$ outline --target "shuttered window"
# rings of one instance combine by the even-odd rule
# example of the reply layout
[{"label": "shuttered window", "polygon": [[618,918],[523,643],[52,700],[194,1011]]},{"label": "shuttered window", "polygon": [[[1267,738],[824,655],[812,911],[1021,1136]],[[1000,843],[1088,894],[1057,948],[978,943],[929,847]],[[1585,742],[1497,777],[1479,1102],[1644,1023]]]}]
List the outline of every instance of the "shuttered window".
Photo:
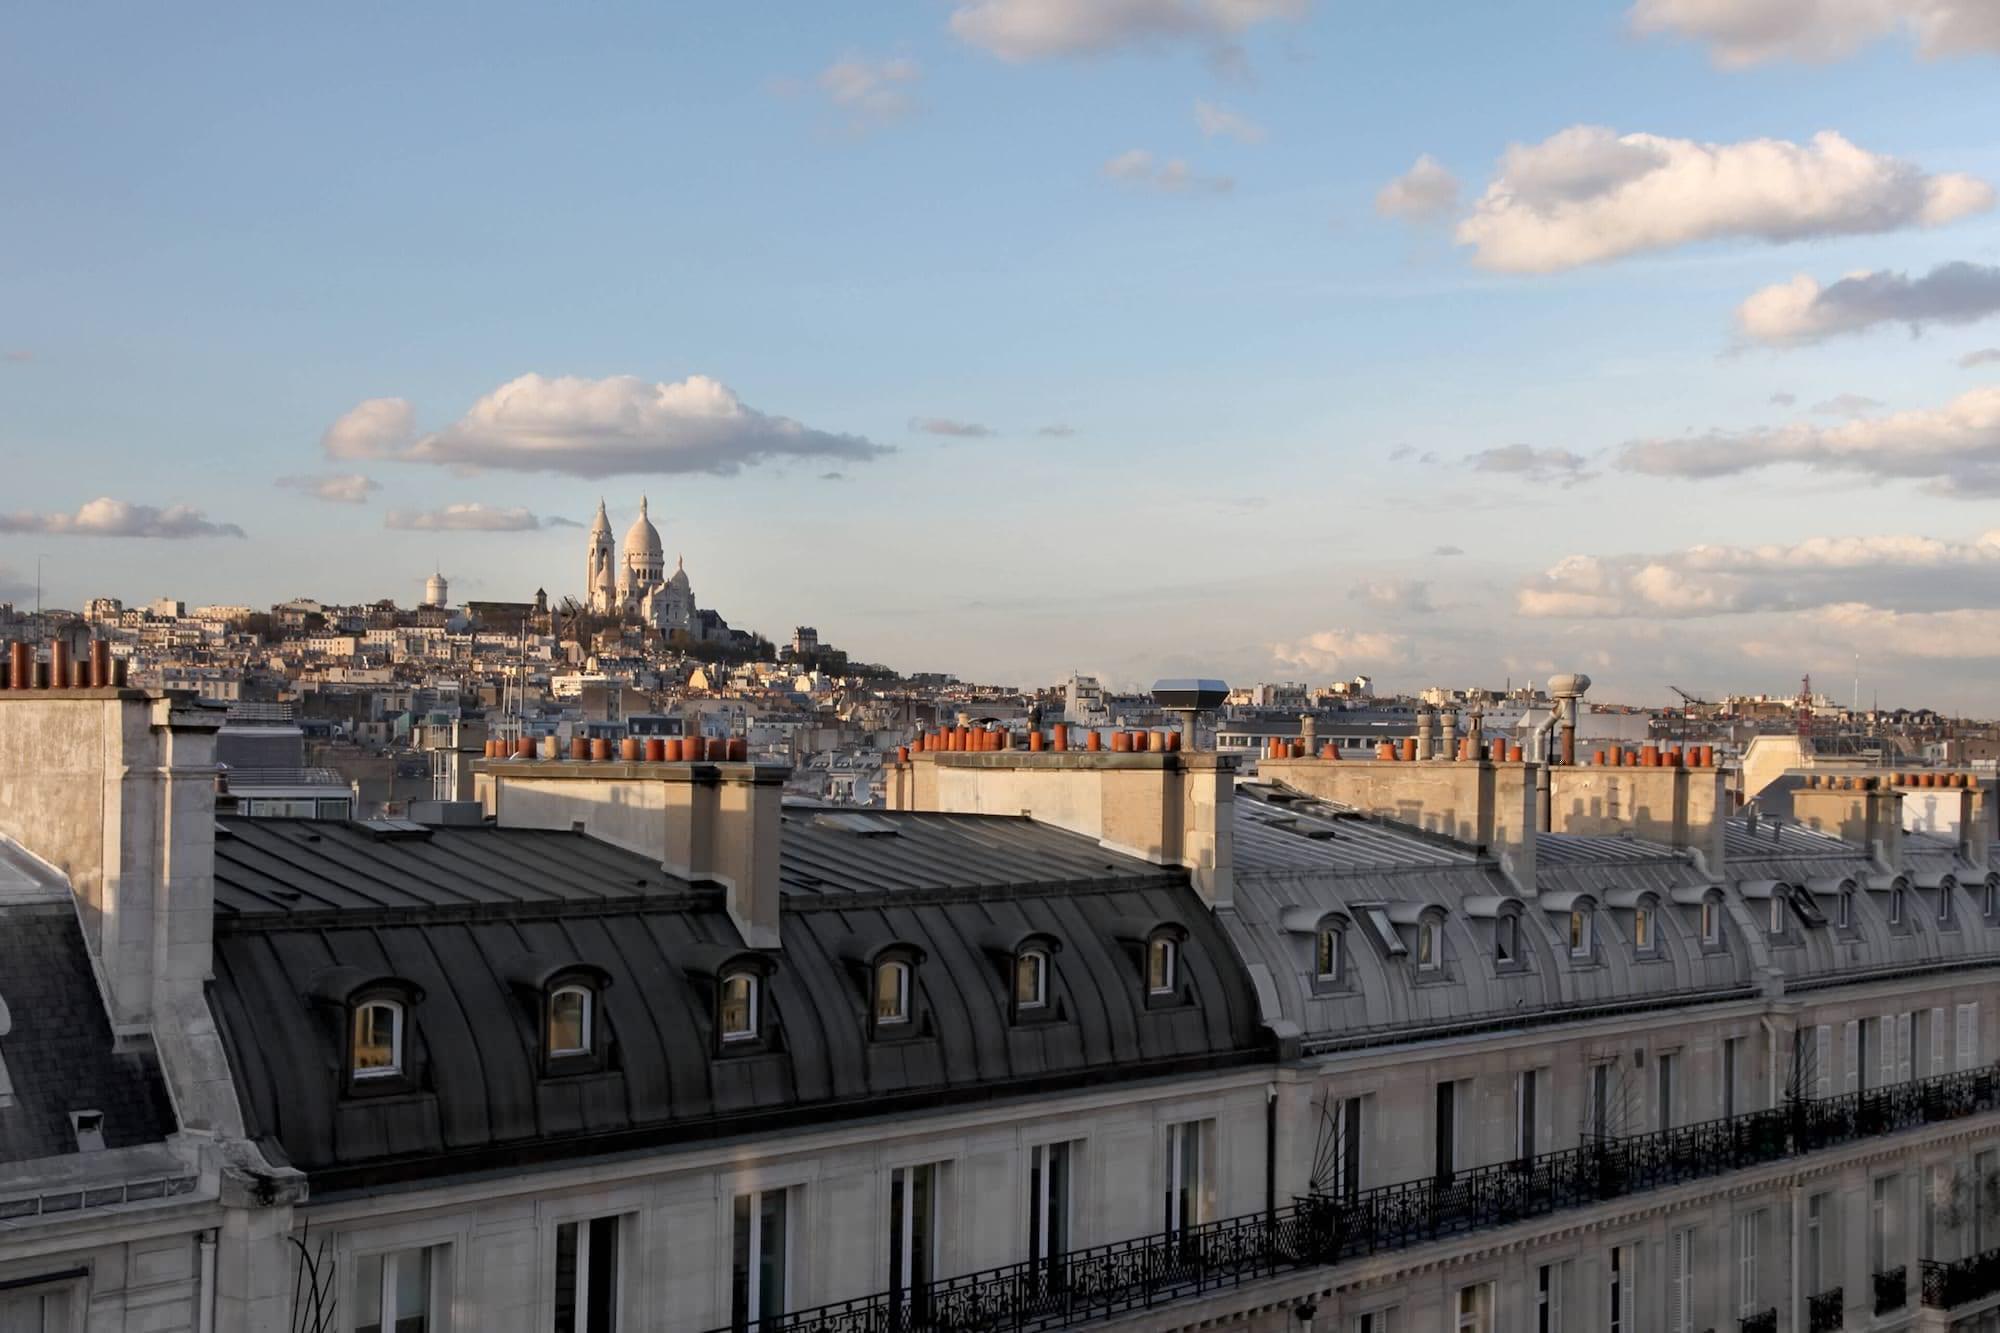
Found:
[{"label": "shuttered window", "polygon": [[1833,1074],[1832,1031],[1830,1025],[1819,1025],[1815,1028],[1814,1041],[1814,1097],[1824,1098],[1831,1095]]},{"label": "shuttered window", "polygon": [[1877,1030],[1877,1041],[1880,1067],[1879,1086],[1885,1087],[1897,1081],[1897,1015],[1884,1013],[1878,1021]]},{"label": "shuttered window", "polygon": [[1904,1012],[1898,1016],[1898,1027],[1896,1041],[1898,1082],[1910,1082],[1913,1076],[1913,1012]]},{"label": "shuttered window", "polygon": [[1667,1319],[1667,1333],[1693,1333],[1693,1310],[1692,1263],[1693,1233],[1691,1229],[1677,1229],[1670,1235]]},{"label": "shuttered window", "polygon": [[1758,1313],[1758,1244],[1762,1210],[1741,1215],[1738,1220],[1739,1266],[1739,1314],[1746,1316]]},{"label": "shuttered window", "polygon": [[1843,1042],[1844,1058],[1842,1092],[1852,1092],[1858,1090],[1861,1055],[1861,1044],[1860,1025],[1857,1020],[1847,1020],[1843,1026]]},{"label": "shuttered window", "polygon": [[1929,1062],[1927,1073],[1932,1076],[1946,1072],[1945,1053],[1945,1036],[1946,1032],[1945,1011],[1941,1006],[1929,1010],[1930,1042]]},{"label": "shuttered window", "polygon": [[1970,1002],[1957,1006],[1956,1068],[1960,1070],[1971,1069],[1977,1060],[1978,1044],[1978,1002]]}]

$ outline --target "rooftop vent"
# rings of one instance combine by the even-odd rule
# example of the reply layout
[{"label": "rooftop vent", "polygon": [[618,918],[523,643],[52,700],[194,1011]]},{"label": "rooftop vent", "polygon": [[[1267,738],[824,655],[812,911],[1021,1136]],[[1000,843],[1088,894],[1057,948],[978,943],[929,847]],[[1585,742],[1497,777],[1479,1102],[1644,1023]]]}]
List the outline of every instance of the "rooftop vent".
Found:
[{"label": "rooftop vent", "polygon": [[895,822],[857,813],[824,813],[813,816],[812,823],[817,827],[843,832],[857,836],[897,836],[901,830]]},{"label": "rooftop vent", "polygon": [[103,1131],[104,1117],[102,1112],[94,1109],[70,1111],[69,1116],[79,1152],[92,1152],[105,1150],[106,1145]]},{"label": "rooftop vent", "polygon": [[358,821],[358,825],[377,841],[408,840],[421,840],[430,838],[433,831],[430,826],[412,820],[391,818],[376,818]]}]

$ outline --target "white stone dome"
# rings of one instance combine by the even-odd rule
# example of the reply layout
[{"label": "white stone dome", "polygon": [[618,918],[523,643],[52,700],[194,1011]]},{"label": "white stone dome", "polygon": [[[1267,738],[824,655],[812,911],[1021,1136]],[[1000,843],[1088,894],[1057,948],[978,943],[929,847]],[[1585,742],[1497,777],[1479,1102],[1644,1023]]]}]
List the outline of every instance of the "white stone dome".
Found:
[{"label": "white stone dome", "polygon": [[627,556],[644,556],[663,561],[663,547],[660,535],[647,516],[647,501],[643,496],[639,515],[625,536],[623,549]]}]

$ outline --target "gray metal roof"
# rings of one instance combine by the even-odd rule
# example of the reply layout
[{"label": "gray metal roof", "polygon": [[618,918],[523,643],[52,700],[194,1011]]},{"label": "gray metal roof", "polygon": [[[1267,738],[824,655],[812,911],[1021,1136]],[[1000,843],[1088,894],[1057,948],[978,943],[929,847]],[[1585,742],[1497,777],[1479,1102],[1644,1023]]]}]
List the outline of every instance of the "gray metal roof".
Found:
[{"label": "gray metal roof", "polygon": [[1239,783],[1235,805],[1235,862],[1238,873],[1283,870],[1312,870],[1333,873],[1371,873],[1478,866],[1482,860],[1474,849],[1433,834],[1378,817],[1366,816],[1338,803],[1307,797],[1275,783]]}]

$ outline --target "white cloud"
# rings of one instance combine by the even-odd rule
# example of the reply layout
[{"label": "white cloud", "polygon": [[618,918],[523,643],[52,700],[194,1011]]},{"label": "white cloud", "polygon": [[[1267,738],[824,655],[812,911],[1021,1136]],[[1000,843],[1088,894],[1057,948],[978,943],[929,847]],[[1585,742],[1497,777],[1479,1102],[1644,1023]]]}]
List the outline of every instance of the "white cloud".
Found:
[{"label": "white cloud", "polygon": [[1381,611],[1411,615],[1432,614],[1436,609],[1430,598],[1429,582],[1422,580],[1389,578],[1361,581],[1349,590],[1349,598]]},{"label": "white cloud", "polygon": [[0,515],[0,533],[30,533],[71,536],[182,539],[218,536],[245,537],[243,529],[236,524],[211,522],[202,511],[183,505],[159,507],[102,497],[87,502],[74,513],[20,511]]},{"label": "white cloud", "polygon": [[366,502],[370,493],[381,489],[380,483],[362,474],[348,473],[319,476],[299,475],[279,477],[275,483],[278,487],[297,491],[312,498],[335,503],[361,504]]},{"label": "white cloud", "polygon": [[1830,605],[1800,617],[1809,631],[1816,630],[1851,650],[1874,655],[1931,660],[1967,660],[2000,658],[2000,610],[1971,608],[1940,611],[1903,611],[1850,602]]},{"label": "white cloud", "polygon": [[1646,617],[1656,619],[1803,610],[1859,600],[1914,609],[2000,607],[2000,532],[1994,529],[1970,541],[1945,541],[1922,536],[1816,537],[1792,545],[1698,546],[1664,554],[1607,556],[1571,555],[1519,586],[1515,605],[1522,616],[1592,618]]},{"label": "white cloud", "polygon": [[1774,244],[1832,235],[1871,234],[1946,223],[1993,207],[1994,191],[1983,182],[1964,174],[1927,174],[1912,163],[1861,149],[1835,132],[1822,132],[1805,145],[1770,138],[1718,145],[1644,134],[1619,135],[1602,127],[1574,126],[1537,145],[1510,145],[1497,173],[1455,234],[1484,268],[1515,272],[1550,272],[1639,253],[1728,238],[1756,239]]},{"label": "white cloud", "polygon": [[1455,213],[1459,206],[1461,186],[1456,176],[1427,154],[1418,157],[1410,169],[1383,187],[1376,197],[1375,207],[1378,214],[1413,222],[1437,221]]},{"label": "white cloud", "polygon": [[851,55],[831,64],[815,78],[815,85],[851,131],[863,132],[900,121],[915,109],[914,86],[922,74],[917,61],[901,57],[877,60]]},{"label": "white cloud", "polygon": [[1590,479],[1597,474],[1587,471],[1588,461],[1585,457],[1567,449],[1556,447],[1537,447],[1517,443],[1479,451],[1467,457],[1467,465],[1478,471],[1522,476],[1532,482],[1556,481],[1569,486]]},{"label": "white cloud", "polygon": [[1827,426],[1795,424],[1779,428],[1711,433],[1694,438],[1638,440],[1622,447],[1617,457],[1620,468],[1642,474],[1696,479],[1729,476],[1790,462],[1823,472],[1855,474],[1878,479],[1918,479],[1934,494],[1980,498],[2000,494],[2000,386],[1968,391],[1942,408],[1909,410]]},{"label": "white cloud", "polygon": [[1102,54],[1125,48],[1160,46],[1177,42],[1193,42],[1213,48],[1223,47],[1260,22],[1304,17],[1310,0],[959,0],[950,17],[950,28],[958,38],[1007,61]]},{"label": "white cloud", "polygon": [[1972,369],[1981,365],[2000,363],[2000,348],[1983,348],[1963,355],[1957,363],[1960,369]]},{"label": "white cloud", "polygon": [[415,439],[415,419],[413,406],[403,398],[376,398],[363,401],[336,420],[322,436],[322,449],[329,458],[355,460],[392,457],[409,446]]},{"label": "white cloud", "polygon": [[1860,332],[1880,324],[1902,324],[1914,334],[1931,325],[1971,324],[2000,312],[2000,268],[1959,261],[1942,264],[1915,280],[1904,273],[1876,271],[1848,275],[1825,287],[1805,274],[1756,292],[1737,309],[1738,326],[1748,338],[1780,346],[1813,343],[1839,334]]},{"label": "white cloud", "polygon": [[386,458],[466,468],[544,472],[589,478],[644,472],[734,474],[746,466],[784,457],[817,457],[864,461],[894,451],[860,436],[827,432],[749,408],[721,382],[699,374],[675,383],[653,383],[631,375],[592,379],[529,373],[481,397],[461,419],[440,431],[414,438],[410,406],[401,399],[371,399],[342,417],[326,434],[324,446],[335,458]]},{"label": "white cloud", "polygon": [[1195,174],[1184,160],[1178,158],[1159,160],[1148,150],[1135,148],[1112,157],[1102,167],[1103,174],[1110,179],[1167,193],[1199,192],[1224,194],[1233,188],[1233,178],[1224,176],[1210,177]]},{"label": "white cloud", "polygon": [[1809,410],[1812,414],[1851,417],[1863,416],[1885,405],[1880,401],[1866,396],[1852,393],[1841,393],[1815,404]]},{"label": "white cloud", "polygon": [[1271,644],[1271,658],[1282,669],[1313,675],[1344,675],[1357,670],[1399,665],[1411,658],[1411,641],[1406,635],[1380,631],[1361,631],[1337,628],[1317,632],[1299,640]]},{"label": "white cloud", "polygon": [[1781,58],[1814,63],[1841,59],[1901,28],[1912,36],[1926,58],[2000,51],[2000,7],[1987,0],[1637,0],[1629,14],[1634,27],[1642,33],[1664,33],[1708,44],[1715,63],[1725,68],[1742,68]]},{"label": "white cloud", "polygon": [[932,435],[955,438],[988,438],[996,434],[993,429],[982,424],[940,417],[919,417],[910,419],[909,426],[911,430]]},{"label": "white cloud", "polygon": [[1222,137],[1230,138],[1245,144],[1260,144],[1267,136],[1264,128],[1243,115],[1204,100],[1196,100],[1194,111],[1197,126],[1204,137],[1211,139]]},{"label": "white cloud", "polygon": [[459,502],[429,511],[393,510],[386,515],[385,527],[394,530],[438,532],[513,532],[534,530],[542,526],[536,515],[524,507],[496,507],[477,502]]}]

